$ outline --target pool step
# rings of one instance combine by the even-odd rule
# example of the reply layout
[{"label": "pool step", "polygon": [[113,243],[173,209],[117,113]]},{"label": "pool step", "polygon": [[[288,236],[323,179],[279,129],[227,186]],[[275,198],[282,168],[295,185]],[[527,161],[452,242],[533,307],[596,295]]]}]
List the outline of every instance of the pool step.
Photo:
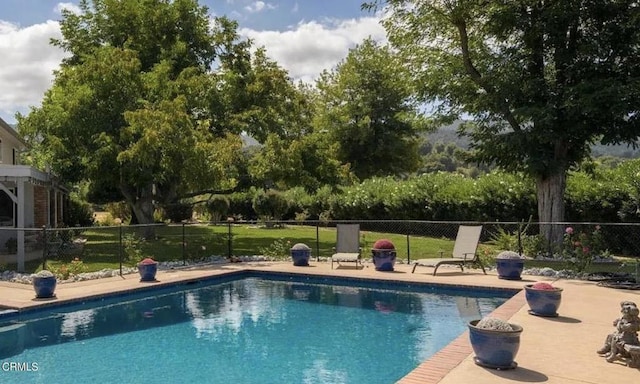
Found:
[{"label": "pool step", "polygon": [[0,339],[3,341],[0,344],[0,359],[5,359],[22,353],[24,350],[26,335],[26,324],[22,323],[8,323],[4,324],[0,324]]}]

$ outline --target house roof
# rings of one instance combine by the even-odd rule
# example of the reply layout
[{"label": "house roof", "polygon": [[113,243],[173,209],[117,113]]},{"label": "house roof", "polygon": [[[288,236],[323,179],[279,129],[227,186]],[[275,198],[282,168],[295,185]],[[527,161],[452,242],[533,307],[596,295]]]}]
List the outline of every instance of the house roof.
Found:
[{"label": "house roof", "polygon": [[24,146],[26,147],[27,145],[25,141],[23,139],[13,127],[7,123],[0,117],[0,127],[15,138],[17,140]]}]

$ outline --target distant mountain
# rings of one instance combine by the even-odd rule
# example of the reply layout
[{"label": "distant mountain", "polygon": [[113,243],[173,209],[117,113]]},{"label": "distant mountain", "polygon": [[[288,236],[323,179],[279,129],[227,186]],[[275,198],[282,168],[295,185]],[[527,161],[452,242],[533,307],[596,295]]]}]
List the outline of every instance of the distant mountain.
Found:
[{"label": "distant mountain", "polygon": [[[438,142],[447,143],[455,143],[459,148],[468,149],[470,141],[467,137],[458,137],[457,130],[461,124],[465,122],[464,120],[458,120],[452,124],[441,127],[435,131],[427,134],[424,136],[433,144]],[[592,157],[598,157],[607,156],[623,158],[636,158],[640,157],[640,149],[633,149],[632,147],[625,144],[615,145],[607,145],[597,144],[592,146]]]}]

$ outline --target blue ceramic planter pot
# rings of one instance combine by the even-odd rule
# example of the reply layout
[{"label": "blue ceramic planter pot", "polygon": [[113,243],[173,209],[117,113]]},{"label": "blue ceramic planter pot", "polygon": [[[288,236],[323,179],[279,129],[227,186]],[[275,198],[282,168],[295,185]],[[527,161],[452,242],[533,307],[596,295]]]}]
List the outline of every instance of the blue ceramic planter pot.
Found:
[{"label": "blue ceramic planter pot", "polygon": [[152,263],[139,263],[138,268],[140,276],[140,281],[143,282],[156,281],[155,277],[157,272],[157,261]]},{"label": "blue ceramic planter pot", "polygon": [[510,324],[516,329],[512,331],[502,331],[478,328],[475,326],[479,320],[475,320],[468,323],[470,342],[474,351],[475,355],[474,361],[479,365],[484,367],[496,369],[512,369],[517,367],[517,363],[514,360],[520,345],[520,336],[523,330],[521,326],[514,324]]},{"label": "blue ceramic planter pot", "polygon": [[291,252],[291,256],[293,261],[293,265],[296,266],[308,266],[311,252],[310,250],[302,249],[292,249]]},{"label": "blue ceramic planter pot", "polygon": [[50,298],[55,296],[54,292],[57,284],[57,280],[55,276],[45,277],[37,277],[37,276],[32,279],[34,289],[36,294],[36,298]]},{"label": "blue ceramic planter pot", "polygon": [[562,288],[557,288],[550,290],[534,289],[531,284],[525,285],[525,297],[530,309],[529,313],[533,315],[548,317],[557,317],[558,313],[557,312],[561,302]]},{"label": "blue ceramic planter pot", "polygon": [[521,280],[521,275],[524,268],[524,259],[496,259],[496,264],[498,276],[500,279],[515,280]]},{"label": "blue ceramic planter pot", "polygon": [[396,251],[391,249],[372,249],[372,256],[376,271],[393,271],[396,259]]}]

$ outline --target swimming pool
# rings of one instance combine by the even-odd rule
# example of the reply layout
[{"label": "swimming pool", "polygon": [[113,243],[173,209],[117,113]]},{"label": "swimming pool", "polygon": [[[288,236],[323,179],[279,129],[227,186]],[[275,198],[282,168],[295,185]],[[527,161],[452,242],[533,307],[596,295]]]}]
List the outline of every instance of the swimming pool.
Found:
[{"label": "swimming pool", "polygon": [[405,375],[464,331],[468,320],[485,316],[511,296],[511,292],[471,291],[467,290],[393,286],[393,291],[379,284],[358,285],[347,281],[344,286],[320,281],[248,277],[211,285],[185,286],[161,291],[153,297],[116,297],[103,302],[63,307],[19,317],[1,325],[0,382],[37,383],[41,382],[62,383],[93,382],[112,383],[363,383],[393,383]]}]

